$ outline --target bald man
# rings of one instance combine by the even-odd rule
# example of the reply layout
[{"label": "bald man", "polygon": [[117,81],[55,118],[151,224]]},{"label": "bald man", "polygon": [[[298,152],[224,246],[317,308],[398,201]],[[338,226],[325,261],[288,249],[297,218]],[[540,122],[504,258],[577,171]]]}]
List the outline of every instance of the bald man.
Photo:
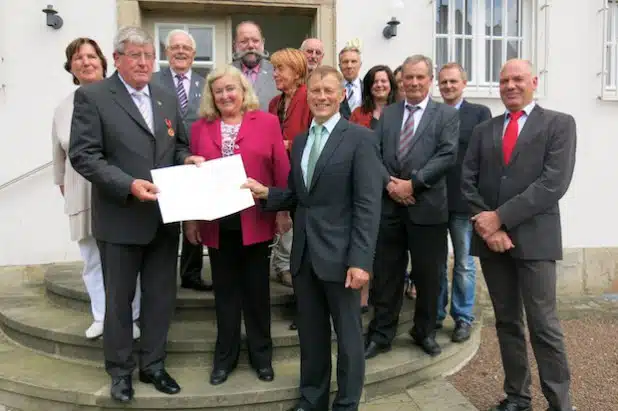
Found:
[{"label": "bald man", "polygon": [[556,311],[556,260],[562,259],[562,249],[559,201],[568,189],[574,171],[576,148],[576,125],[573,116],[540,107],[533,98],[538,82],[530,63],[523,60],[509,60],[500,71],[500,96],[506,108],[505,113],[475,127],[464,161],[462,173],[462,191],[471,208],[474,233],[471,252],[480,258],[483,272],[494,309],[505,377],[504,387],[507,397],[491,411],[531,411],[530,372],[527,355],[523,313],[525,309],[531,344],[538,366],[543,393],[549,405],[549,411],[572,411],[569,393],[570,376],[563,336]]}]

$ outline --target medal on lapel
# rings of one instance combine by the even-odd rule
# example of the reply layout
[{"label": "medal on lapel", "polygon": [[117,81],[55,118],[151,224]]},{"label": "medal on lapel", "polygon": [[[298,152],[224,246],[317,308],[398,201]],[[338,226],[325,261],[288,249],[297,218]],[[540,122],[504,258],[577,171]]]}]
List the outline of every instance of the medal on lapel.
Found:
[{"label": "medal on lapel", "polygon": [[174,137],[175,135],[174,129],[172,128],[172,124],[170,120],[166,118],[165,121],[165,123],[168,128],[168,134],[170,137]]}]

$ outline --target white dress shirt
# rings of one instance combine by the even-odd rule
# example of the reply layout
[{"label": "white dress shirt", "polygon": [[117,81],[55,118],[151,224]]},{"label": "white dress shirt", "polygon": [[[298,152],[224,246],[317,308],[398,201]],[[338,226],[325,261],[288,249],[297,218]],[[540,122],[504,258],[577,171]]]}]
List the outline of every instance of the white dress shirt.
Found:
[{"label": "white dress shirt", "polygon": [[[351,112],[362,104],[362,93],[360,76],[351,82],[345,81],[346,89],[346,96],[348,99],[348,103]],[[349,88],[348,84],[351,84],[351,89],[353,92],[352,99],[350,99],[348,89]]]},{"label": "white dress shirt", "polygon": [[[518,120],[518,136],[523,128],[531,112],[534,108],[536,104],[533,100],[530,104],[523,108],[525,114],[521,116]],[[506,128],[510,120],[510,111],[507,110],[505,113],[505,119],[503,127],[503,138],[506,131]]]},{"label": "white dress shirt", "polygon": [[[310,151],[311,153],[311,148],[315,139],[313,127],[318,123],[313,119],[309,129],[308,137],[302,154],[301,161],[301,168],[303,175],[303,179],[307,185],[307,173]],[[320,143],[320,153],[321,153],[327,142],[333,130],[341,118],[339,111],[330,118],[322,124],[325,133]]]},{"label": "white dress shirt", "polygon": [[[184,74],[185,78],[183,80],[183,85],[185,92],[187,96],[187,100],[189,100],[189,95],[191,83],[191,79],[192,71],[191,69]],[[176,76],[180,73],[176,73],[170,66],[170,69],[174,83],[175,88],[177,89],[179,80]]]},{"label": "white dress shirt", "polygon": [[[141,93],[147,97],[148,102],[145,106],[149,113],[151,123],[150,125],[148,119],[144,117],[146,123],[150,128],[150,126],[154,127],[154,119],[153,115],[152,102],[150,94],[149,86],[148,85],[141,89],[142,90],[137,90],[131,86],[124,80],[119,73],[119,78],[125,86],[128,92],[136,106],[141,114],[140,103],[140,99],[133,94],[136,93]],[[154,133],[154,129],[150,130]]]},{"label": "white dress shirt", "polygon": [[404,102],[404,112],[401,127],[402,132],[410,113],[410,112],[407,108],[408,105],[420,107],[413,113],[414,125],[414,133],[416,133],[417,128],[426,109],[429,99],[429,93],[420,103],[415,105],[408,102],[407,99]]}]

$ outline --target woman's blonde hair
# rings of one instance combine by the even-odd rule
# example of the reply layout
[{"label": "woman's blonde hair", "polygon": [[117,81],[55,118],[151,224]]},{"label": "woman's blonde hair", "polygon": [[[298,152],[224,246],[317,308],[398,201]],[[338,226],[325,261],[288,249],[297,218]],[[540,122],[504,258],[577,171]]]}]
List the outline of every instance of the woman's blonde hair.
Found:
[{"label": "woman's blonde hair", "polygon": [[198,115],[209,120],[213,120],[218,118],[222,115],[215,104],[212,89],[212,84],[219,79],[225,76],[229,76],[238,81],[243,91],[243,103],[241,109],[244,112],[259,109],[259,101],[251,85],[239,69],[230,65],[214,69],[207,77],[202,94]]},{"label": "woman's blonde hair", "polygon": [[297,49],[289,48],[285,48],[277,51],[273,53],[270,60],[274,67],[281,65],[290,67],[293,72],[299,76],[296,86],[298,86],[305,83],[308,73],[308,65],[307,60],[303,52]]}]

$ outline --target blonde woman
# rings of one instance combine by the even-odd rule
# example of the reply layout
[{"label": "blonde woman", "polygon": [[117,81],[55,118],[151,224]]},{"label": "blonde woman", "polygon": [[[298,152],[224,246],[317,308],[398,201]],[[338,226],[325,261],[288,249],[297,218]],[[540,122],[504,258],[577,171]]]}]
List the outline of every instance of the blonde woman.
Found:
[{"label": "blonde woman", "polygon": [[[250,362],[260,380],[271,381],[275,378],[272,366],[272,342],[270,328],[269,246],[276,232],[285,232],[290,229],[291,221],[287,212],[271,213],[262,211],[260,207],[252,207],[238,213],[213,221],[185,222],[185,235],[192,244],[202,244],[208,247],[212,275],[217,321],[217,337],[210,383],[214,385],[222,384],[237,365],[241,340],[241,312],[245,323]],[[234,67],[229,66],[214,71],[207,77],[198,119],[191,127],[191,152],[208,160],[239,154],[242,158],[247,175],[252,178],[266,180],[273,186],[286,187],[290,167],[278,119],[274,115],[258,110],[259,104],[254,91],[242,73]]]}]

